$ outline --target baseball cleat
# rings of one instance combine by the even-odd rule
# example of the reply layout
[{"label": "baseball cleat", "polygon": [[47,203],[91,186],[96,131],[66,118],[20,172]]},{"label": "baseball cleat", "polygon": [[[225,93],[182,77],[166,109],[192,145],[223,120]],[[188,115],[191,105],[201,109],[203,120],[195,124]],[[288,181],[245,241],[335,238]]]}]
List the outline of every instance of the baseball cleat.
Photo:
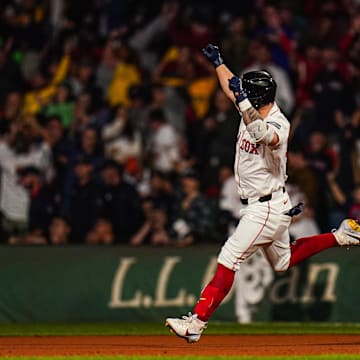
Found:
[{"label": "baseball cleat", "polygon": [[177,318],[166,318],[165,326],[169,327],[170,331],[176,335],[185,339],[189,343],[197,342],[200,338],[202,333],[207,326],[207,322],[204,322],[197,318],[196,314],[192,315],[190,312],[187,317],[183,315],[181,319]]},{"label": "baseball cleat", "polygon": [[360,227],[359,223],[355,220],[351,219],[347,219],[343,220],[338,229],[333,232],[334,235],[339,245],[342,246],[360,245]]}]

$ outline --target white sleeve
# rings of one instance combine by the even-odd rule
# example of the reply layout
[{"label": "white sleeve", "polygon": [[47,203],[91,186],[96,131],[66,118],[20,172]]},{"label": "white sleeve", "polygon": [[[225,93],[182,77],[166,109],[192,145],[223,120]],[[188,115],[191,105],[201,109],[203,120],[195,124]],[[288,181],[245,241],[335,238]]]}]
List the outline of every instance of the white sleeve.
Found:
[{"label": "white sleeve", "polygon": [[290,128],[290,124],[289,123],[284,116],[279,116],[279,117],[267,119],[266,121],[267,125],[272,127],[275,131],[279,138],[279,143],[281,144],[287,142],[288,140]]},{"label": "white sleeve", "polygon": [[170,127],[167,127],[164,131],[162,138],[162,144],[166,146],[172,146],[175,144],[177,144],[177,140],[178,141],[176,132]]},{"label": "white sleeve", "polygon": [[34,166],[40,169],[44,169],[51,165],[51,150],[49,145],[45,142],[43,142],[39,147],[38,149],[32,151],[26,155],[18,159],[17,165],[21,167],[32,166]]},{"label": "white sleeve", "polygon": [[105,141],[113,140],[115,138],[120,135],[124,127],[122,122],[118,121],[115,120],[114,122],[109,124],[105,126],[104,127],[102,131],[102,139]]},{"label": "white sleeve", "polygon": [[170,160],[174,162],[174,161],[178,161],[180,159],[179,146],[179,140],[176,132],[170,127],[166,129],[166,133],[164,130],[162,141],[163,150],[167,152],[167,155]]}]

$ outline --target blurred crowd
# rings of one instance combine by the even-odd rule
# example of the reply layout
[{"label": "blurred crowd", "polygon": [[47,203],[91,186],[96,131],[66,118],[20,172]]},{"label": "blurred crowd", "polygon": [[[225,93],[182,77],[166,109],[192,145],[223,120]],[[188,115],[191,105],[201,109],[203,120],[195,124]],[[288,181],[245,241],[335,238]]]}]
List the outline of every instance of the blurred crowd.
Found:
[{"label": "blurred crowd", "polygon": [[288,152],[288,190],[294,202],[305,202],[304,212],[290,225],[293,238],[321,231],[328,231],[344,217],[360,218],[360,4],[357,0],[223,1],[219,4],[203,1],[168,1],[92,0],[3,0],[0,4],[0,219],[1,243],[16,244],[142,244],[186,246],[194,243],[223,241],[238,217],[240,204],[232,171],[239,116],[236,110],[219,88],[215,72],[200,51],[208,42],[218,44],[226,64],[237,74],[254,69],[267,69],[278,83],[277,102],[292,124]]}]

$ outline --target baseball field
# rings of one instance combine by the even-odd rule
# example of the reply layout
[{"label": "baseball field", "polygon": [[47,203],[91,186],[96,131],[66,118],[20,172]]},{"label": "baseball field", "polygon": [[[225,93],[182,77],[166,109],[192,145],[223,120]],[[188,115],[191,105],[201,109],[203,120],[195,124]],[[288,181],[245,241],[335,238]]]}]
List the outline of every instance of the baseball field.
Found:
[{"label": "baseball field", "polygon": [[110,324],[41,324],[37,325],[25,324],[6,324],[0,325],[0,357],[11,360],[24,359],[84,360],[93,359],[140,359],[144,360],[158,359],[256,359],[360,359],[360,324],[320,323],[256,323],[248,325],[242,325],[231,323],[211,323],[205,334],[198,343],[188,344],[182,339],[170,334],[162,323],[112,323]]}]

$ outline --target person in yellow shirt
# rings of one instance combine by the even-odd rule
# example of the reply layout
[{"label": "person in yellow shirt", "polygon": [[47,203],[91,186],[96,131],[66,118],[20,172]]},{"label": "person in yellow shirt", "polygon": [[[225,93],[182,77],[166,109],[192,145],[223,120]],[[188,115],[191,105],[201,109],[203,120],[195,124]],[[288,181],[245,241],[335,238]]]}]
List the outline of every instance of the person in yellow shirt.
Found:
[{"label": "person in yellow shirt", "polygon": [[68,53],[65,53],[61,59],[59,63],[52,79],[48,83],[43,75],[39,73],[33,77],[33,87],[34,89],[26,93],[24,99],[23,114],[34,114],[38,113],[41,109],[43,107],[49,103],[54,95],[59,84],[62,83],[66,76],[70,65],[70,57]]},{"label": "person in yellow shirt", "polygon": [[171,47],[165,55],[155,71],[154,76],[154,81],[158,81],[166,86],[173,87],[184,87],[189,95],[191,100],[191,104],[198,119],[203,118],[208,112],[210,105],[210,101],[213,94],[217,87],[217,79],[212,67],[205,61],[200,53],[195,53],[186,45],[181,47]]},{"label": "person in yellow shirt", "polygon": [[107,98],[109,103],[112,107],[122,104],[125,106],[130,106],[130,101],[128,93],[131,86],[138,85],[141,79],[140,72],[132,59],[131,52],[130,48],[123,44],[118,43],[114,41],[113,50],[117,56],[119,62],[114,72],[112,80],[108,88]]}]

